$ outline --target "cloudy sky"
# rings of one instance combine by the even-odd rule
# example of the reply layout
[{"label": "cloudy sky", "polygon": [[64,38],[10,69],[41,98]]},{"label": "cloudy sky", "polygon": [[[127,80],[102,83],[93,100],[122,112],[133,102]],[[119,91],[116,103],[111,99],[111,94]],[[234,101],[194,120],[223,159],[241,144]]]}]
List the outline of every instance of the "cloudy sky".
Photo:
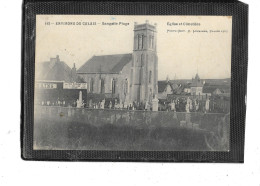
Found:
[{"label": "cloudy sky", "polygon": [[[148,20],[150,24],[157,23],[157,42],[158,66],[158,76],[159,80],[166,79],[167,74],[172,80],[176,74],[177,78],[188,79],[192,78],[198,72],[201,78],[205,79],[224,78],[229,78],[231,74],[231,47],[232,17],[217,16],[115,16],[101,15],[97,16],[83,15],[37,15],[36,28],[36,63],[47,61],[52,57],[59,55],[61,60],[65,62],[72,68],[74,62],[78,68],[94,55],[104,55],[128,53],[132,53],[133,49],[133,36],[134,22],[143,23]],[[119,23],[116,25],[102,25],[102,22],[107,23]],[[75,25],[61,25],[65,22],[75,23]],[[89,25],[95,21],[97,25]],[[185,32],[178,32],[180,30]]]}]

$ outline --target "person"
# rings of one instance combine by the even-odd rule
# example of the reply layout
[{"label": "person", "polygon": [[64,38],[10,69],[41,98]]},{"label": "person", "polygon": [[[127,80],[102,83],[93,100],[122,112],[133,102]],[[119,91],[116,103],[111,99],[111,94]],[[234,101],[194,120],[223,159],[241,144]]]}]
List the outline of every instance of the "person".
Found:
[{"label": "person", "polygon": [[189,112],[189,103],[187,101],[186,106],[186,112]]},{"label": "person", "polygon": [[105,99],[101,101],[100,106],[101,109],[104,109],[105,101]]},{"label": "person", "polygon": [[190,109],[189,107],[190,111],[192,111],[193,107],[193,104],[192,99],[189,104]]},{"label": "person", "polygon": [[129,106],[129,110],[132,110],[132,104],[130,102]]},{"label": "person", "polygon": [[175,106],[175,102],[176,101],[172,100],[171,105],[171,110],[175,112],[176,112]]},{"label": "person", "polygon": [[89,103],[89,108],[93,108],[92,98],[91,100],[90,98]]},{"label": "person", "polygon": [[207,113],[209,110],[210,99],[209,101],[208,97],[205,104],[205,109]]},{"label": "person", "polygon": [[76,105],[78,109],[79,108],[81,107],[79,99],[77,99],[76,103],[78,104]]},{"label": "person", "polygon": [[145,106],[145,110],[149,110],[149,105],[148,101],[146,101]]},{"label": "person", "polygon": [[136,110],[139,110],[140,108],[140,103],[138,102],[137,101]]},{"label": "person", "polygon": [[117,100],[116,98],[115,101],[114,108],[117,109],[118,109],[118,105]]},{"label": "person", "polygon": [[123,104],[121,100],[120,100],[118,105],[118,109],[122,110],[121,109],[123,108]]},{"label": "person", "polygon": [[199,110],[199,102],[195,101],[196,112],[197,111]]},{"label": "person", "polygon": [[135,110],[136,104],[134,100],[132,107],[132,110]]}]

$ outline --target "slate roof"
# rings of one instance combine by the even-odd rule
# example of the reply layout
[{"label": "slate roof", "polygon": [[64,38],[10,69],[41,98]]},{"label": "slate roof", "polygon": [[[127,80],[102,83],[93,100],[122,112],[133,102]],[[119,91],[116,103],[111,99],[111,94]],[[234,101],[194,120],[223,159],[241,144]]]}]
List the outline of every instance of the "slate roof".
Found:
[{"label": "slate roof", "polygon": [[200,81],[193,81],[190,85],[190,87],[203,87],[203,83]]},{"label": "slate roof", "polygon": [[71,69],[65,62],[59,61],[60,62],[55,62],[54,65],[51,65],[51,62],[47,62],[37,63],[36,66],[36,79],[41,80],[49,80],[71,82],[72,78],[72,73]]},{"label": "slate roof", "polygon": [[217,85],[219,86],[213,85],[207,85],[209,86],[204,86],[203,89],[203,93],[212,93],[217,89],[218,89],[223,93],[230,93],[230,88],[229,86]]},{"label": "slate roof", "polygon": [[83,65],[77,70],[77,73],[118,73],[122,70],[124,66],[130,62],[131,62],[132,58],[132,54],[130,53],[131,54],[126,54],[108,55],[98,56],[94,56],[90,59]]},{"label": "slate roof", "polygon": [[203,89],[203,93],[213,93],[217,88],[218,87],[212,86],[204,86]]},{"label": "slate roof", "polygon": [[158,93],[160,93],[164,92],[165,88],[166,90],[167,85],[171,85],[170,86],[173,92],[174,90],[174,88],[175,84],[174,84],[169,81],[158,81]]},{"label": "slate roof", "polygon": [[184,86],[182,87],[186,88],[190,88],[191,87],[191,83],[187,83],[182,85]]},{"label": "slate roof", "polygon": [[158,81],[158,93],[164,92],[165,89],[168,83],[167,81]]},{"label": "slate roof", "polygon": [[179,95],[184,94],[184,86],[181,84],[180,83],[178,88],[174,90],[174,94]]}]

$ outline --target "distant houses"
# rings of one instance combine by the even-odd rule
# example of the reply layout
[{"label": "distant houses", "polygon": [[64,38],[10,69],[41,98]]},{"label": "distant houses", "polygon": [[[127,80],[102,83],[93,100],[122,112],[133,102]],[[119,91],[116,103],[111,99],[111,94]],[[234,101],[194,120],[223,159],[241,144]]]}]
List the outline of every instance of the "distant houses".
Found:
[{"label": "distant houses", "polygon": [[226,84],[223,84],[220,79],[218,84],[217,80],[211,81],[214,83],[209,83],[205,80],[201,80],[198,74],[196,74],[195,77],[188,81],[182,80],[169,80],[169,79],[162,81],[158,81],[158,99],[164,100],[168,99],[172,100],[170,99],[181,97],[188,97],[195,98],[199,100],[205,100],[213,96],[216,97],[216,96],[221,97],[230,97],[230,85]]}]

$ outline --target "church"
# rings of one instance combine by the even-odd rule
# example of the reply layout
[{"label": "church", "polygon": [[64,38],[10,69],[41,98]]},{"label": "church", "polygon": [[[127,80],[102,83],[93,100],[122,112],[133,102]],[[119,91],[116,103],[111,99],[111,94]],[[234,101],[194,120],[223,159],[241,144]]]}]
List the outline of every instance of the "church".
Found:
[{"label": "church", "polygon": [[94,56],[91,58],[77,70],[77,75],[81,77],[84,81],[88,83],[88,94],[102,94],[109,98],[118,98],[121,103],[130,103],[134,102],[139,103],[151,103],[153,98],[157,98],[158,90],[158,67],[157,44],[157,35],[156,24],[150,24],[147,20],[145,23],[141,24],[134,23],[133,53],[110,55]]}]

